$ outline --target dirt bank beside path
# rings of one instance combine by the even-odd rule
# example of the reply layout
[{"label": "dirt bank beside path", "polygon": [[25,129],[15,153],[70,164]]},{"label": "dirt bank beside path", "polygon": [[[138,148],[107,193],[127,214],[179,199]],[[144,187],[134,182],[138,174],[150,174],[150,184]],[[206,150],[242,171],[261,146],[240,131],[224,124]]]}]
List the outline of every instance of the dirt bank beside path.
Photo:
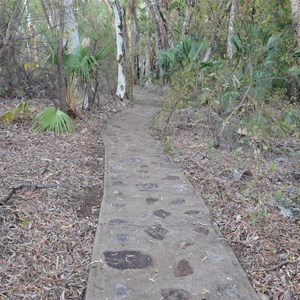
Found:
[{"label": "dirt bank beside path", "polygon": [[164,138],[164,146],[176,163],[184,170],[185,174],[198,190],[206,203],[225,237],[229,242],[251,282],[263,300],[300,299],[300,241],[299,237],[300,221],[300,186],[299,165],[300,146],[299,141],[287,140],[283,143],[277,143],[283,147],[277,149],[277,153],[256,153],[246,147],[239,147],[235,149],[221,149],[214,147],[210,140],[201,136],[201,129],[186,126],[186,130],[176,129],[176,133]]},{"label": "dirt bank beside path", "polygon": [[[90,262],[93,240],[102,198],[104,163],[104,146],[100,135],[103,127],[104,114],[100,112],[85,115],[82,120],[76,120],[76,132],[70,134],[36,133],[30,129],[30,124],[19,122],[9,125],[0,124],[0,271],[0,299],[82,299],[86,285],[87,273],[87,267]],[[2,100],[0,106],[2,111],[13,107],[13,100],[6,101]]]}]

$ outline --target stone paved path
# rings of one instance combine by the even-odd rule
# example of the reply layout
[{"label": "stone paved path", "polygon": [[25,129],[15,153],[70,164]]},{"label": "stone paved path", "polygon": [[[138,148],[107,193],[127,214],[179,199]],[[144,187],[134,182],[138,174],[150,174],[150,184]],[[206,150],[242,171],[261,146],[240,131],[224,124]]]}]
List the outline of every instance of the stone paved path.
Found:
[{"label": "stone paved path", "polygon": [[232,251],[212,221],[208,210],[201,198],[181,172],[163,151],[161,146],[148,134],[148,127],[154,114],[158,109],[150,95],[138,99],[135,107],[109,121],[104,137],[106,153],[106,169],[104,194],[95,241],[86,295],[86,300],[185,300],[236,299],[243,300],[258,299]]}]

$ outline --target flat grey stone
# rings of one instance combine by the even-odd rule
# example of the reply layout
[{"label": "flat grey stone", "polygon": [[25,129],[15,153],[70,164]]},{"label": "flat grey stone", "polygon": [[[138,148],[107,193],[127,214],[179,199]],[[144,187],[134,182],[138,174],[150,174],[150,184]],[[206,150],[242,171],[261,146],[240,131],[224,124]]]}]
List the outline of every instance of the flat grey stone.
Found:
[{"label": "flat grey stone", "polygon": [[144,254],[139,251],[134,251],[125,250],[121,251],[104,251],[105,261],[109,267],[116,269],[123,269],[121,270],[130,269],[144,269],[150,266],[152,266],[152,258],[148,255]]},{"label": "flat grey stone", "polygon": [[146,233],[153,238],[159,240],[163,240],[168,231],[164,228],[160,225],[162,224],[157,224],[155,225],[154,225],[145,230]]},{"label": "flat grey stone", "polygon": [[191,294],[188,292],[182,289],[176,289],[168,288],[170,289],[165,289],[161,290],[161,295],[164,297],[160,299],[162,300],[191,300],[192,298]]}]

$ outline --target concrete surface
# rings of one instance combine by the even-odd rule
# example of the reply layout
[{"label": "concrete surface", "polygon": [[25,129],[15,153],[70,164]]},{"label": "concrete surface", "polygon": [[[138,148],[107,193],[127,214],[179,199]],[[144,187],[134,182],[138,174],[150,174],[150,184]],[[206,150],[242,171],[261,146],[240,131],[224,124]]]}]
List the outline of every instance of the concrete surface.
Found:
[{"label": "concrete surface", "polygon": [[148,128],[153,116],[158,109],[157,105],[150,95],[138,98],[134,108],[118,115],[109,122],[104,136],[106,155],[105,189],[94,246],[85,300],[187,300],[234,299],[245,300],[259,299],[249,282],[233,252],[211,219],[209,211],[203,201],[183,174],[162,150],[162,146],[149,135]]}]

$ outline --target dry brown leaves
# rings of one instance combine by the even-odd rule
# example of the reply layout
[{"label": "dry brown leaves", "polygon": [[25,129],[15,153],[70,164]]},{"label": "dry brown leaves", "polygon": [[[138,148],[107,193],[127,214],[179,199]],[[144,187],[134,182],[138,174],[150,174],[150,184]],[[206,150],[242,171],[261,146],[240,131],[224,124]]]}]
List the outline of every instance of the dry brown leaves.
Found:
[{"label": "dry brown leaves", "polygon": [[[271,299],[300,299],[300,246],[299,231],[300,219],[294,216],[284,217],[280,212],[279,201],[299,201],[300,193],[300,182],[293,174],[293,170],[300,170],[299,161],[291,154],[286,154],[284,158],[277,156],[267,158],[244,149],[237,151],[216,149],[194,134],[192,130],[178,131],[176,135],[170,137],[171,141],[175,148],[172,154],[173,160],[179,164],[187,176],[201,193],[221,231],[229,242],[248,276],[252,284],[262,299],[266,300]],[[235,177],[233,173],[238,171],[244,176]]]},{"label": "dry brown leaves", "polygon": [[[81,299],[84,295],[96,226],[101,202],[103,186],[103,168],[104,149],[100,134],[103,123],[99,115],[93,115],[76,122],[76,132],[69,134],[56,135],[52,133],[37,133],[31,130],[28,124],[0,125],[0,231],[0,299]],[[23,185],[20,189],[15,191],[5,204],[3,201],[13,189]],[[8,109],[3,104],[1,108]]]}]

